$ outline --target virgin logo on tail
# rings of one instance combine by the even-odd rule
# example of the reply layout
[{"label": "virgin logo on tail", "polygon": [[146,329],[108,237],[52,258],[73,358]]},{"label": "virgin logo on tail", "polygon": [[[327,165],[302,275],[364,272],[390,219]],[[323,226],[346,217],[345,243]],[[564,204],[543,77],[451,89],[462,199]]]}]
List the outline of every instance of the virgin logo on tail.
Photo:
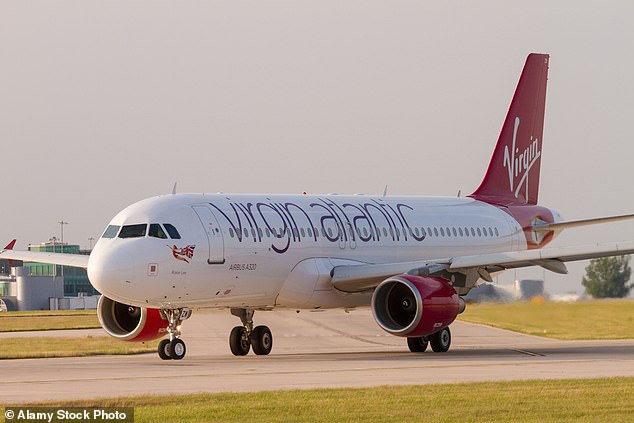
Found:
[{"label": "virgin logo on tail", "polygon": [[525,150],[520,153],[519,148],[516,148],[516,142],[517,134],[520,123],[520,117],[515,117],[511,154],[507,145],[504,149],[503,167],[507,168],[509,179],[509,186],[510,190],[514,195],[516,199],[522,187],[525,187],[526,193],[526,198],[529,198],[528,178],[530,170],[537,161],[541,155],[538,139],[530,137],[531,143]]}]

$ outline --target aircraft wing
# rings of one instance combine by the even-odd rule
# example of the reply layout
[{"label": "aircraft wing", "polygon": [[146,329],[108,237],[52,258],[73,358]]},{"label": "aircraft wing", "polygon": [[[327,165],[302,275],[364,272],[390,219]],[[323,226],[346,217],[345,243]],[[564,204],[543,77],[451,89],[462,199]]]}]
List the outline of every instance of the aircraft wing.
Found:
[{"label": "aircraft wing", "polygon": [[85,268],[85,270],[88,266],[89,255],[69,254],[46,252],[22,251],[17,251],[8,249],[0,252],[0,259],[19,260],[29,262],[36,262],[67,266]]},{"label": "aircraft wing", "polygon": [[598,244],[519,251],[453,257],[423,261],[381,264],[368,264],[337,266],[332,270],[332,282],[336,289],[346,292],[359,292],[373,289],[386,278],[399,274],[406,273],[424,276],[439,276],[444,277],[454,282],[454,286],[471,288],[479,278],[492,282],[491,273],[508,269],[533,266],[540,266],[548,270],[558,273],[567,273],[565,262],[620,255],[634,254],[634,240],[620,243]]}]

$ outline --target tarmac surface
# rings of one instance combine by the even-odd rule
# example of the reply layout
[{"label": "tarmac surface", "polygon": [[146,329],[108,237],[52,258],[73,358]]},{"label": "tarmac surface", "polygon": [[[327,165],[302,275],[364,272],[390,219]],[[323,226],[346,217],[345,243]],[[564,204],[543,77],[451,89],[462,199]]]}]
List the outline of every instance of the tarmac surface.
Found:
[{"label": "tarmac surface", "polygon": [[[0,399],[5,404],[46,401],[177,393],[259,391],[264,390],[375,386],[533,379],[583,378],[622,376],[634,376],[634,340],[616,341],[562,341],[525,335],[458,321],[452,325],[452,347],[448,353],[409,353],[405,339],[386,334],[375,324],[370,310],[358,310],[347,313],[341,310],[296,313],[291,311],[259,312],[255,313],[255,324],[267,324],[273,332],[274,344],[272,353],[268,356],[233,357],[228,348],[228,333],[240,321],[228,312],[198,312],[183,324],[183,339],[187,346],[187,355],[182,361],[162,361],[156,353],[130,356],[99,356],[79,358],[0,360]],[[56,336],[67,337],[105,334],[100,330],[87,330],[34,332],[2,334],[0,341],[5,337]]]}]

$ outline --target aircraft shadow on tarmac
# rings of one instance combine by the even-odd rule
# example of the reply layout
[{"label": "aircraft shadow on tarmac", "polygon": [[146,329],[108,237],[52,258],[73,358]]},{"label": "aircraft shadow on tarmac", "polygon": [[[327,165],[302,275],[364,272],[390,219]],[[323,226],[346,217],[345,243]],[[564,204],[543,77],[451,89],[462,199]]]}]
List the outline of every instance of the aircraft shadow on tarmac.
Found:
[{"label": "aircraft shadow on tarmac", "polygon": [[598,345],[579,345],[530,348],[497,347],[471,348],[456,348],[444,353],[436,353],[429,351],[422,353],[412,353],[408,351],[399,352],[391,351],[356,352],[328,353],[300,353],[296,354],[290,353],[276,354],[270,357],[301,357],[314,360],[365,361],[396,361],[431,360],[435,361],[442,360],[470,359],[479,360],[490,358],[499,358],[503,357],[512,358],[543,358],[571,360],[578,359],[632,359],[634,355],[634,344],[626,345]]}]

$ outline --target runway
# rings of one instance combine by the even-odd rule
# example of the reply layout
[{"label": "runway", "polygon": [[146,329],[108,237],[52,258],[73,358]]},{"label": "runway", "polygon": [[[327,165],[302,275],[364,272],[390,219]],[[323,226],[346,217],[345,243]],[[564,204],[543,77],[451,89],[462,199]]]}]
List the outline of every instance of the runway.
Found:
[{"label": "runway", "polygon": [[[634,376],[634,340],[616,341],[561,341],[518,334],[478,325],[456,322],[452,327],[452,349],[445,354],[433,353],[413,354],[408,351],[405,340],[386,334],[376,326],[369,310],[360,310],[349,313],[338,310],[315,313],[283,311],[255,313],[256,324],[267,324],[273,332],[274,346],[270,356],[232,357],[228,347],[228,332],[240,321],[227,312],[197,313],[183,325],[183,339],[187,342],[188,354],[183,361],[161,361],[155,353],[133,356],[105,356],[76,358],[0,360],[0,395],[4,404],[52,400],[82,399],[150,394],[245,391],[466,382],[529,379],[582,378],[612,376]],[[50,336],[81,336],[100,334],[99,330],[46,332]],[[29,336],[41,336],[41,331],[3,336],[24,336],[27,349]]]}]

